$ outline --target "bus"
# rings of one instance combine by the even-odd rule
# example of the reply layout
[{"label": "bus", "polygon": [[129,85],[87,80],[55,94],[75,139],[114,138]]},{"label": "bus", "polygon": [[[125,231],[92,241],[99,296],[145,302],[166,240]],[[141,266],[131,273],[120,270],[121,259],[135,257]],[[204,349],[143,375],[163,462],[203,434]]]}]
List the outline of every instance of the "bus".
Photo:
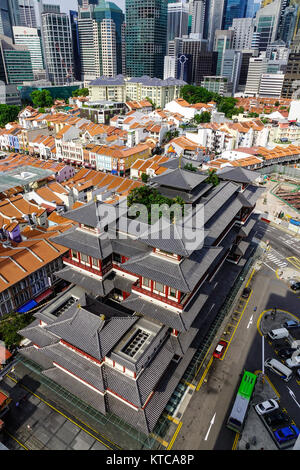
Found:
[{"label": "bus", "polygon": [[249,405],[257,378],[255,374],[254,374],[245,370],[238,390],[238,392],[235,401],[226,425],[228,428],[236,432],[240,432],[243,428],[244,423]]}]

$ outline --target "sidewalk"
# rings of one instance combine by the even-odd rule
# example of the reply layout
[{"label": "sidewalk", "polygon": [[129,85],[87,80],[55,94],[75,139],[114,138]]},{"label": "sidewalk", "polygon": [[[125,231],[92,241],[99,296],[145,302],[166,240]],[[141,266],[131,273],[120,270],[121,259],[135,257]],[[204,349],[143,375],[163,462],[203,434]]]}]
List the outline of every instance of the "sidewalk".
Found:
[{"label": "sidewalk", "polygon": [[266,335],[270,330],[278,328],[282,328],[282,324],[286,321],[296,319],[292,315],[287,312],[277,309],[275,315],[272,315],[272,309],[269,310],[265,312],[261,319],[260,324],[260,328],[262,335]]}]

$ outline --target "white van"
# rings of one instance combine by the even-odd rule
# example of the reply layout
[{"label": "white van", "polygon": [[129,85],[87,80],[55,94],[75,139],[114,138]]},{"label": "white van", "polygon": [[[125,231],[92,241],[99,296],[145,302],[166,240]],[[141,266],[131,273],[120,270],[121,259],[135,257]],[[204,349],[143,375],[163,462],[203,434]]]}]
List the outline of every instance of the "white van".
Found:
[{"label": "white van", "polygon": [[292,375],[292,370],[290,369],[286,366],[276,359],[272,359],[270,358],[266,360],[264,364],[266,368],[268,368],[278,375],[285,381],[289,381]]},{"label": "white van", "polygon": [[268,335],[271,340],[281,339],[283,338],[287,338],[289,335],[289,333],[287,329],[285,328],[278,328],[280,329],[275,329],[268,332]]},{"label": "white van", "polygon": [[293,357],[290,358],[285,361],[286,365],[291,368],[296,367],[300,367],[300,356],[296,356],[296,357],[293,358]]}]

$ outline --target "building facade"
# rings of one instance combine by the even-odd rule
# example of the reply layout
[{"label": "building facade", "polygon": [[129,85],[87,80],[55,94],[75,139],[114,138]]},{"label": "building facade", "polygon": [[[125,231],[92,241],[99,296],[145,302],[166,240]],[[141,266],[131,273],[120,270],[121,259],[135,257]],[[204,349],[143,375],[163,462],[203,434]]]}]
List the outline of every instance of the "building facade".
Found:
[{"label": "building facade", "polygon": [[152,77],[163,78],[164,58],[166,54],[167,40],[167,0],[147,0],[146,5],[143,0],[126,0],[126,75],[130,77],[139,77],[145,75]]},{"label": "building facade", "polygon": [[13,26],[13,32],[14,40],[15,44],[22,45],[28,48],[30,55],[32,64],[33,72],[41,72],[44,68],[44,62],[43,57],[41,37],[40,30],[35,28],[31,28],[20,26]]},{"label": "building facade", "polygon": [[44,57],[48,78],[52,83],[54,85],[63,85],[73,81],[73,56],[70,23],[68,15],[64,13],[44,13],[41,15],[42,19],[42,33],[43,39]]},{"label": "building facade", "polygon": [[[262,190],[247,182],[234,183],[230,181],[223,181],[215,188],[205,183],[207,175],[195,174],[177,169],[151,179],[153,184],[161,194],[179,195],[192,203],[203,200],[205,205],[204,240],[192,248],[185,237],[178,237],[181,223],[160,225],[154,238],[150,236],[151,226],[139,221],[142,237],[137,234],[136,220],[129,226],[126,212],[112,212],[109,224],[101,214],[108,208],[97,200],[66,215],[80,224],[78,228],[55,237],[53,241],[69,248],[69,254],[64,258],[65,268],[57,273],[58,277],[76,284],[34,315],[38,321],[20,332],[34,344],[21,350],[25,358],[40,366],[44,375],[103,414],[113,413],[132,426],[147,435],[152,431],[195,353],[201,337],[204,320],[210,322],[220,307],[219,302],[210,307],[211,296],[216,300],[215,287],[220,282],[218,276],[222,276],[223,288],[227,293],[239,272],[239,263],[249,247],[248,237],[255,223],[251,217],[256,201]],[[122,233],[129,236],[116,236],[111,233]],[[104,304],[109,297],[112,303]],[[231,268],[233,262],[237,270]],[[167,238],[166,230],[171,231]]]}]

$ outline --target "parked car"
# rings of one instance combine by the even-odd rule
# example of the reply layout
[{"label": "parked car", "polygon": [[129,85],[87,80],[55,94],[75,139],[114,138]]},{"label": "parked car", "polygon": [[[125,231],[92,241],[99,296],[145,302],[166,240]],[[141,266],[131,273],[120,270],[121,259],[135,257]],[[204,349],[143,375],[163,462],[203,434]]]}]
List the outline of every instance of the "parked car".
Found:
[{"label": "parked car", "polygon": [[294,320],[291,320],[284,322],[282,326],[287,329],[289,329],[300,328],[300,322]]},{"label": "parked car", "polygon": [[268,425],[268,426],[273,427],[273,426],[282,425],[289,422],[289,418],[288,415],[278,410],[274,410],[276,411],[270,413],[265,416],[265,420]]},{"label": "parked car", "polygon": [[300,289],[300,282],[296,282],[292,284],[291,284],[290,288],[295,291],[299,291]]},{"label": "parked car", "polygon": [[228,345],[228,343],[226,341],[222,340],[220,340],[213,353],[213,357],[219,359],[223,356]]},{"label": "parked car", "polygon": [[290,426],[282,427],[280,428],[275,431],[274,432],[274,436],[277,441],[281,443],[283,443],[293,439],[296,439],[300,432],[298,428],[294,425],[288,425]]},{"label": "parked car", "polygon": [[246,298],[245,299],[249,298],[251,291],[251,289],[249,288],[245,288],[242,293],[242,298]]},{"label": "parked car", "polygon": [[300,356],[297,356],[293,358],[291,357],[287,359],[286,359],[285,363],[289,368],[293,368],[295,367],[299,368],[300,366]]},{"label": "parked car", "polygon": [[295,350],[294,348],[290,347],[284,347],[286,348],[279,349],[278,352],[278,356],[282,359],[286,359],[290,358],[293,353]]},{"label": "parked car", "polygon": [[277,401],[273,399],[269,399],[269,400],[262,402],[256,405],[255,404],[255,409],[257,412],[257,413],[261,415],[269,413],[279,408],[279,405]]}]

